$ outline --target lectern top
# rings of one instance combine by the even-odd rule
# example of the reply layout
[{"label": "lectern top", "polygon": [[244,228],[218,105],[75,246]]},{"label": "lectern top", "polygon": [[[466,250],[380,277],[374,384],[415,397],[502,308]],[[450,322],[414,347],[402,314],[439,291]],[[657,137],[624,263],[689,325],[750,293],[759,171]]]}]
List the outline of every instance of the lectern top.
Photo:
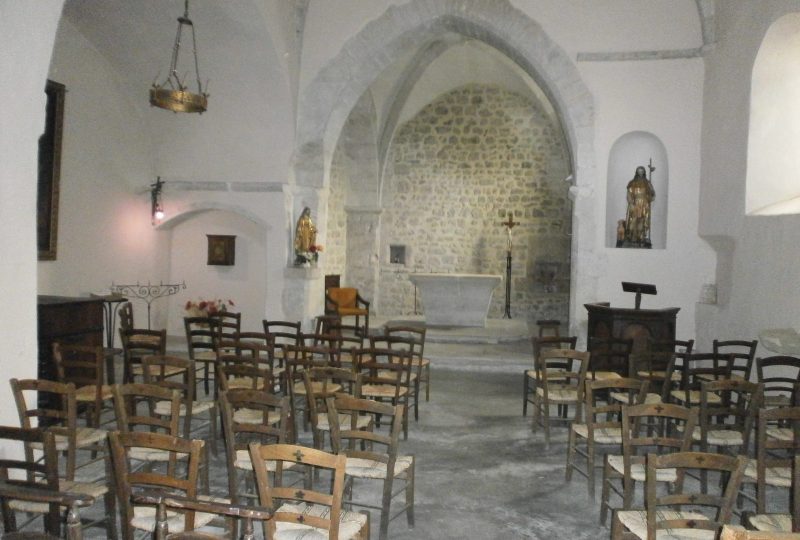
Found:
[{"label": "lectern top", "polygon": [[636,293],[653,295],[657,295],[656,285],[652,284],[639,283],[627,282],[621,282],[622,286],[624,292],[631,292]]}]

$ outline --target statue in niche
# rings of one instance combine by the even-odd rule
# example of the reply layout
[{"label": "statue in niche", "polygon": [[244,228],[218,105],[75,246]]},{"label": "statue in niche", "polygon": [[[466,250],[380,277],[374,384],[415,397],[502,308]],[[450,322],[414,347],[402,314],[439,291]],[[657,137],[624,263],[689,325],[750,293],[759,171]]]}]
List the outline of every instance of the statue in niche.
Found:
[{"label": "statue in niche", "polygon": [[[626,189],[627,195],[627,208],[624,231],[624,241],[621,247],[651,248],[651,205],[655,198],[655,191],[644,166],[638,166],[634,178],[629,182]],[[651,176],[654,169],[651,159],[649,167]]]},{"label": "statue in niche", "polygon": [[311,212],[309,207],[305,207],[297,221],[294,241],[295,259],[295,265],[302,266],[309,265],[317,248],[316,243],[316,228],[311,218]]}]

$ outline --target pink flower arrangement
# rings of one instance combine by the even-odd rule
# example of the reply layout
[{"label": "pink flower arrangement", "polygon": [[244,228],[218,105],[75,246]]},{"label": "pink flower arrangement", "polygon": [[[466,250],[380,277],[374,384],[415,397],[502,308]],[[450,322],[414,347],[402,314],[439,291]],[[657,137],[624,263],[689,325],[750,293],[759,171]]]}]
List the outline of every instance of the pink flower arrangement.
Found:
[{"label": "pink flower arrangement", "polygon": [[191,300],[187,301],[185,305],[185,310],[193,316],[208,316],[213,315],[218,312],[223,312],[228,311],[229,307],[234,307],[235,303],[230,299],[225,300],[221,299],[217,299],[207,300],[201,299],[196,302]]},{"label": "pink flower arrangement", "polygon": [[309,247],[309,251],[313,254],[319,253],[324,251],[324,246],[322,245],[312,245]]}]

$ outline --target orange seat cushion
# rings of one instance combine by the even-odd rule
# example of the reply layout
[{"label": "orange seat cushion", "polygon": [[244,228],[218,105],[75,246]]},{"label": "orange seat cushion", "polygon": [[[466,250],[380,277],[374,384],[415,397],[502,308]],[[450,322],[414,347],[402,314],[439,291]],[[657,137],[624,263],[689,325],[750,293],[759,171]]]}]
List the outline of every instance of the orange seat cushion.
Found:
[{"label": "orange seat cushion", "polygon": [[330,288],[328,291],[328,295],[337,305],[341,313],[342,308],[356,308],[357,289],[353,288]]}]

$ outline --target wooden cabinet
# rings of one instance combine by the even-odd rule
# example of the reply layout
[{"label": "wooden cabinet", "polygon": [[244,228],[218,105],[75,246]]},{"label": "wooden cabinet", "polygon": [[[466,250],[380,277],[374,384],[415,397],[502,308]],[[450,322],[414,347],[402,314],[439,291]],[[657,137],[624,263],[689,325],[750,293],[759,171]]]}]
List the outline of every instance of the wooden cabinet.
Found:
[{"label": "wooden cabinet", "polygon": [[650,341],[659,341],[674,340],[676,332],[676,315],[681,308],[643,309],[616,308],[602,303],[585,304],[588,314],[588,338],[605,338],[612,337],[633,340],[633,353],[642,352],[648,350]]},{"label": "wooden cabinet", "polygon": [[38,378],[55,380],[56,376],[52,353],[52,342],[77,343],[91,345],[103,345],[103,299],[97,298],[50,296],[39,295],[38,300]]}]

